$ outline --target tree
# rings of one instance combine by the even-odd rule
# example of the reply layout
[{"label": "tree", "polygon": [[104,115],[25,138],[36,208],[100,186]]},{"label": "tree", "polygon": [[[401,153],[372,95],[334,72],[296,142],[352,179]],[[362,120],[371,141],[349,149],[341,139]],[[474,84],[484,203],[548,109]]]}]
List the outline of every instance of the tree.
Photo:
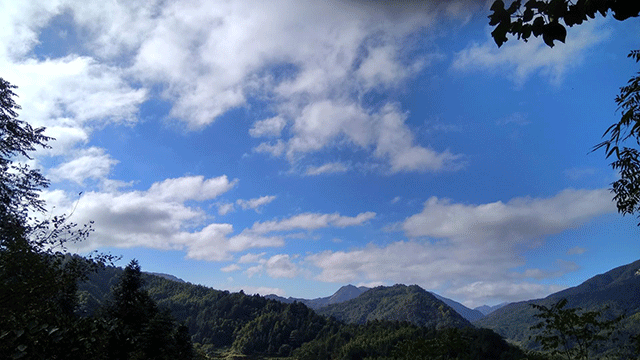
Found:
[{"label": "tree", "polygon": [[46,358],[51,359],[96,358],[92,335],[98,328],[94,322],[77,318],[74,313],[77,302],[76,292],[78,281],[85,279],[88,271],[97,267],[110,257],[99,256],[93,260],[67,254],[65,250],[65,242],[83,240],[91,231],[90,224],[80,227],[67,221],[66,216],[57,216],[39,220],[31,216],[45,213],[45,205],[38,195],[50,182],[36,169],[30,168],[23,160],[31,159],[30,154],[38,148],[48,148],[47,143],[51,138],[43,134],[45,128],[35,128],[18,118],[17,112],[20,108],[14,100],[16,87],[0,77],[0,309],[0,354],[16,358]]},{"label": "tree", "polygon": [[[621,21],[640,15],[640,1],[636,0],[529,0],[523,4],[521,0],[513,1],[507,8],[502,0],[497,0],[492,4],[489,24],[495,27],[491,34],[499,48],[508,40],[507,34],[511,34],[526,42],[532,36],[537,37],[542,36],[544,42],[550,47],[554,47],[554,41],[564,42],[566,38],[566,26],[571,27],[595,18],[599,14],[606,17],[609,12],[617,20]],[[603,134],[604,141],[594,146],[593,150],[604,149],[607,159],[614,157],[611,167],[619,172],[621,178],[611,184],[618,211],[624,215],[628,214],[640,216],[640,153],[637,148],[640,143],[640,72],[629,80],[626,86],[621,87],[620,93],[615,100],[622,115],[620,121],[610,126]],[[627,56],[640,63],[640,51],[634,50]],[[629,141],[632,145],[626,145]]]},{"label": "tree", "polygon": [[600,320],[603,311],[583,311],[579,308],[565,308],[568,300],[564,299],[549,307],[535,304],[529,304],[540,312],[534,316],[544,320],[530,328],[539,329],[543,331],[534,337],[546,351],[550,351],[552,355],[560,355],[569,360],[587,360],[592,352],[597,350],[599,344],[606,341],[610,341],[617,325],[620,321],[621,317],[610,320]]},{"label": "tree", "polygon": [[136,260],[132,260],[125,269],[118,283],[112,290],[112,298],[103,312],[104,316],[111,326],[106,352],[109,359],[191,359],[195,356],[193,350],[191,340],[186,327],[178,327],[168,311],[160,310],[148,293],[143,287],[144,283],[140,266]]}]

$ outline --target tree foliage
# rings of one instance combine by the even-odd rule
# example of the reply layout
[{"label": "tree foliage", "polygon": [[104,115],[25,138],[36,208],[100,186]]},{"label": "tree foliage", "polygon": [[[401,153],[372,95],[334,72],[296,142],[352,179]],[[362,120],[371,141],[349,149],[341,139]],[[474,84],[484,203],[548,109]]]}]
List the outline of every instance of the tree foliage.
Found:
[{"label": "tree foliage", "polygon": [[571,27],[575,25],[579,25],[590,19],[594,19],[598,13],[605,17],[610,11],[615,19],[621,21],[638,16],[640,12],[640,3],[636,0],[578,0],[574,1],[568,0],[529,0],[525,2],[521,0],[515,0],[507,8],[503,0],[495,0],[491,7],[490,25],[495,27],[491,34],[499,48],[508,40],[507,34],[515,35],[519,39],[526,41],[532,36],[537,37],[542,36],[543,40],[548,46],[553,47],[556,40],[564,43],[567,34],[565,26]]},{"label": "tree foliage", "polygon": [[544,320],[531,328],[534,329],[542,329],[541,333],[534,337],[546,351],[550,351],[552,355],[560,355],[569,360],[587,360],[601,343],[612,341],[612,336],[621,317],[610,320],[602,319],[602,311],[583,311],[579,308],[566,308],[567,300],[563,299],[549,307],[535,304],[530,305],[540,312],[534,316]]},{"label": "tree foliage", "polygon": [[44,135],[44,128],[34,128],[26,122],[18,119],[15,87],[0,77],[0,309],[0,358],[25,359],[193,359],[193,353],[189,336],[184,327],[177,327],[167,312],[159,311],[155,303],[141,290],[140,269],[136,262],[127,268],[124,278],[115,289],[113,306],[93,317],[79,317],[78,312],[78,283],[86,280],[91,271],[101,268],[107,263],[111,263],[114,257],[101,254],[87,258],[67,253],[65,244],[84,240],[91,232],[91,224],[80,226],[70,222],[65,215],[45,218],[45,204],[39,194],[50,184],[38,169],[33,169],[24,161],[31,159],[31,153],[39,148],[47,148],[51,138]]}]

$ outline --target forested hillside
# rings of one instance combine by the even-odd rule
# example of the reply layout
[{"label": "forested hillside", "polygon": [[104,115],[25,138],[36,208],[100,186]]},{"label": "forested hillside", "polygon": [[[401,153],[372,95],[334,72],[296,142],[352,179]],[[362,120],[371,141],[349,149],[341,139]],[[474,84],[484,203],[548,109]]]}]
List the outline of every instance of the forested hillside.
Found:
[{"label": "forested hillside", "polygon": [[[640,334],[640,273],[640,260],[630,264],[621,266],[603,274],[591,278],[579,285],[550,295],[547,298],[509,304],[473,323],[477,326],[491,329],[508,339],[520,344],[526,348],[536,348],[536,343],[529,337],[534,336],[539,332],[530,330],[530,328],[541,320],[533,316],[538,312],[530,304],[534,304],[548,306],[557,303],[562,299],[567,299],[567,308],[580,308],[584,310],[602,310],[606,318],[614,318],[623,314],[624,316],[617,328],[621,331],[620,337],[623,344],[629,335]],[[609,347],[616,346],[612,342]]]},{"label": "forested hillside", "polygon": [[348,323],[363,324],[368,321],[377,320],[405,321],[410,322],[419,326],[434,327],[438,329],[456,327],[454,328],[472,327],[470,323],[450,307],[430,293],[416,285],[409,286],[401,285],[395,285],[391,287],[376,287],[351,300],[318,309],[318,313],[335,318]]},{"label": "forested hillside", "polygon": [[[462,359],[486,359],[491,358],[520,359],[525,356],[521,350],[508,344],[497,334],[489,330],[474,328],[450,308],[419,287],[399,285],[372,289],[370,296],[361,296],[375,315],[387,320],[360,321],[356,324],[348,324],[336,319],[319,315],[300,302],[286,304],[256,295],[215,290],[203,286],[169,280],[163,277],[144,273],[145,289],[161,309],[168,309],[178,322],[185,325],[200,351],[215,356],[222,354],[237,354],[306,359],[408,359],[447,356]],[[122,277],[122,269],[109,267],[93,275],[79,287],[84,301],[81,309],[85,316],[109,301],[110,288]]]}]

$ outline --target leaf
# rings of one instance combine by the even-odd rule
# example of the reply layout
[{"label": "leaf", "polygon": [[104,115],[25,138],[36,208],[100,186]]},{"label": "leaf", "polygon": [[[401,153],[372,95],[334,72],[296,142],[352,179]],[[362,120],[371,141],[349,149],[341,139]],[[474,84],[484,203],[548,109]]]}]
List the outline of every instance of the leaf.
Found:
[{"label": "leaf", "polygon": [[524,11],[523,17],[523,21],[526,22],[528,22],[532,20],[534,15],[534,11],[532,9],[528,8]]},{"label": "leaf", "polygon": [[544,26],[545,24],[544,19],[541,17],[537,17],[533,22],[532,27],[532,32],[535,37],[542,35]]}]

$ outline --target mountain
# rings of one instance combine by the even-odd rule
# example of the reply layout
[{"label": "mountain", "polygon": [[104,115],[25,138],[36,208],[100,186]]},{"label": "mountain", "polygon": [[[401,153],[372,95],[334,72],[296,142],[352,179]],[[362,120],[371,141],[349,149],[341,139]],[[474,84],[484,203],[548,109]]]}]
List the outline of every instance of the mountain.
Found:
[{"label": "mountain", "polygon": [[465,319],[449,306],[430,293],[416,285],[409,286],[403,285],[395,285],[390,287],[381,286],[368,290],[356,298],[347,301],[326,306],[317,310],[319,314],[329,316],[348,323],[363,324],[368,321],[375,320],[408,321],[419,326],[441,328],[461,328],[473,326]]},{"label": "mountain", "polygon": [[485,305],[474,308],[474,310],[476,310],[480,312],[485,316],[493,312],[498,309],[499,309],[509,304],[506,302],[500,304],[492,306]]},{"label": "mountain", "polygon": [[452,308],[459,314],[467,320],[471,322],[478,320],[486,315],[477,310],[469,308],[451,299],[446,298],[439,295],[435,293],[430,293],[438,299],[442,301],[446,304]]},{"label": "mountain", "polygon": [[179,282],[181,283],[185,283],[185,281],[173,275],[161,273],[150,272],[146,274],[148,274],[161,277],[168,280],[173,281]]},{"label": "mountain", "polygon": [[545,298],[508,304],[473,323],[477,326],[491,329],[513,342],[520,343],[523,347],[534,348],[535,344],[528,338],[535,333],[529,329],[536,324],[541,320],[533,316],[538,312],[530,306],[533,304],[543,305],[548,307],[566,298],[568,308],[581,308],[585,310],[604,310],[605,316],[612,318],[622,314],[626,314],[618,328],[625,334],[636,334],[640,333],[640,277],[640,260],[630,264],[618,267],[605,273],[592,277],[579,285],[550,295]]},{"label": "mountain", "polygon": [[291,297],[287,298],[281,297],[273,294],[264,296],[265,298],[275,300],[286,303],[300,302],[313,309],[316,310],[322,307],[350,300],[357,297],[371,288],[364,287],[357,287],[353,285],[347,285],[342,287],[331,296],[313,299],[309,299],[295,298]]}]

